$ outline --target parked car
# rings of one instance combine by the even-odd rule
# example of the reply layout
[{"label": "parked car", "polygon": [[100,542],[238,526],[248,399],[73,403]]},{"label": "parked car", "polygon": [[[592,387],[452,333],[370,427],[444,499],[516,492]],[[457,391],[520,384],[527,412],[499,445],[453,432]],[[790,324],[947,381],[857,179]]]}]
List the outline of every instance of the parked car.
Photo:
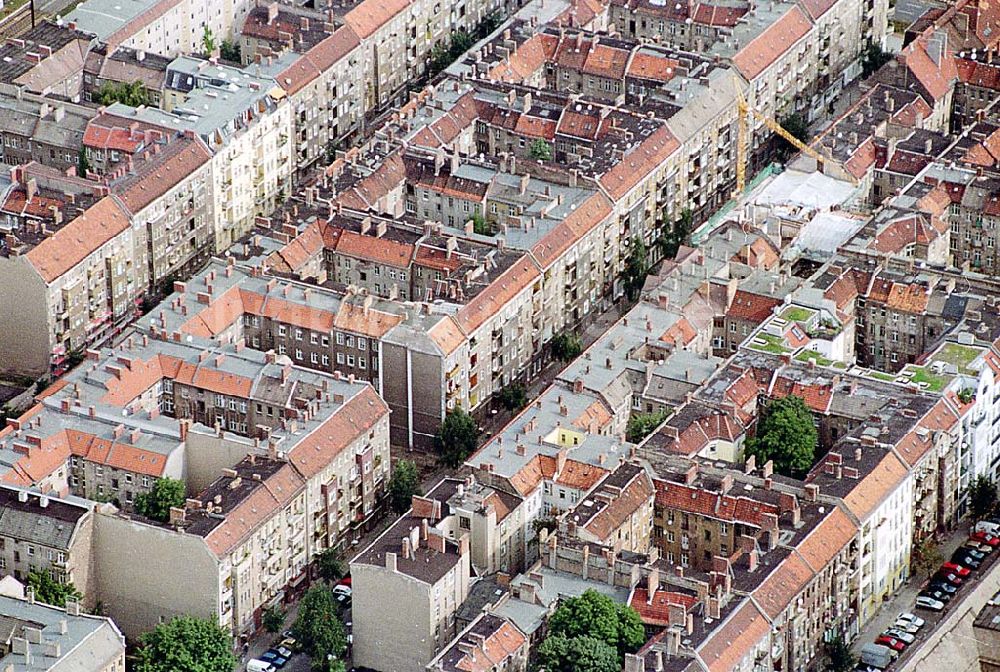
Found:
[{"label": "parked car", "polygon": [[[972,558],[980,562],[984,561],[987,555],[992,549],[987,546],[985,551],[978,547],[978,543],[974,548],[970,541],[964,545],[959,547],[953,556],[958,555],[964,555]],[[955,562],[962,564],[959,560]]]},{"label": "parked car", "polygon": [[953,562],[944,562],[941,566],[941,570],[947,570],[955,574],[960,577],[965,577],[971,574],[971,570]]},{"label": "parked car", "polygon": [[965,554],[957,551],[953,555],[951,559],[958,564],[971,570],[977,570],[981,565],[981,561],[969,554]]},{"label": "parked car", "polygon": [[943,581],[947,582],[956,587],[961,586],[963,582],[963,578],[950,571],[941,570],[933,576],[931,580]]},{"label": "parked car", "polygon": [[919,596],[927,597],[933,600],[945,603],[951,600],[951,595],[939,590],[931,588],[927,588],[919,593]]},{"label": "parked car", "polygon": [[971,550],[982,554],[985,557],[994,551],[994,547],[984,542],[978,542],[970,539],[963,544],[960,548]]},{"label": "parked car", "polygon": [[909,612],[902,612],[897,615],[897,622],[907,622],[919,628],[923,627],[925,624],[925,620]]},{"label": "parked car", "polygon": [[953,595],[957,592],[957,588],[953,585],[944,580],[932,579],[928,584],[927,588],[933,590],[939,590],[949,595]]},{"label": "parked car", "polygon": [[298,641],[293,637],[289,636],[285,636],[278,644],[278,647],[286,649],[294,652],[297,648]]},{"label": "parked car", "polygon": [[897,630],[911,634],[917,634],[920,629],[916,626],[908,623],[904,621],[897,621],[893,624],[892,629]]},{"label": "parked car", "polygon": [[920,594],[916,599],[915,604],[916,608],[925,609],[932,611],[939,612],[944,609],[944,602],[929,595]]},{"label": "parked car", "polygon": [[1000,534],[1000,523],[994,522],[987,520],[983,520],[976,523],[975,532],[984,532],[992,535],[996,535]]},{"label": "parked car", "polygon": [[281,669],[288,663],[288,657],[281,655],[276,649],[270,649],[261,654],[259,660],[269,663],[277,669]]},{"label": "parked car", "polygon": [[246,668],[247,672],[275,672],[277,668],[275,668],[273,664],[259,659],[250,659],[247,663]]},{"label": "parked car", "polygon": [[895,638],[901,640],[907,645],[912,644],[915,640],[915,635],[893,628],[890,628],[883,633],[883,635]]},{"label": "parked car", "polygon": [[994,547],[1000,546],[1000,537],[985,532],[975,531],[970,536],[970,540],[980,543],[985,543],[991,547],[996,548]]},{"label": "parked car", "polygon": [[906,644],[902,641],[892,637],[883,635],[875,639],[874,643],[878,645],[885,646],[893,650],[901,652],[906,648]]},{"label": "parked car", "polygon": [[352,586],[352,577],[349,575],[344,577],[339,580],[337,585],[342,585],[350,587]]}]

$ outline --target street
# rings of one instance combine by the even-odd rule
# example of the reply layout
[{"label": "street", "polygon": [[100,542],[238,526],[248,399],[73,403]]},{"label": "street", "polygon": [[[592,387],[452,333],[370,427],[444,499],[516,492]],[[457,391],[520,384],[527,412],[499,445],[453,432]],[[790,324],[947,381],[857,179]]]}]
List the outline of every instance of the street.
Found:
[{"label": "street", "polygon": [[[966,603],[988,591],[980,589],[985,576],[1000,576],[1000,572],[995,572],[1000,552],[999,548],[986,557],[982,566],[970,576],[971,580],[965,582],[942,612],[937,613],[932,611],[914,608],[915,599],[927,581],[925,576],[913,576],[889,601],[885,602],[876,616],[864,627],[852,646],[855,654],[859,653],[862,646],[875,640],[883,632],[892,626],[900,612],[912,612],[925,620],[926,624],[917,635],[916,641],[902,652],[891,668],[901,669],[908,665],[908,660],[918,654],[924,644],[935,637],[937,628],[957,611],[966,608]],[[957,548],[967,541],[970,527],[964,523],[938,546],[943,561],[948,560]],[[991,588],[989,594],[982,598],[983,603],[994,594]]]}]

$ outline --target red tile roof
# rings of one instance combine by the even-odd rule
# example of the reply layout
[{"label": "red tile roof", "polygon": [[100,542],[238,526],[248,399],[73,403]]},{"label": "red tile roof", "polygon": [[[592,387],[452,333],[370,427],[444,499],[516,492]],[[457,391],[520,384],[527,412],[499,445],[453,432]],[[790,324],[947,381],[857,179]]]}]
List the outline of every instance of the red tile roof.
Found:
[{"label": "red tile roof", "polygon": [[666,127],[661,127],[631,150],[600,178],[600,183],[615,200],[621,199],[633,188],[655,171],[661,168],[667,160],[681,145]]},{"label": "red tile roof", "polygon": [[721,626],[716,628],[695,651],[708,668],[709,672],[730,672],[739,668],[741,661],[769,639],[771,627],[766,617],[751,601],[746,600],[724,620]]},{"label": "red tile roof", "polygon": [[798,6],[793,6],[759,35],[748,43],[733,56],[733,64],[747,80],[753,80],[782,56],[794,47],[796,43],[810,32],[812,25],[809,19]]},{"label": "red tile roof", "polygon": [[365,0],[344,16],[345,23],[352,28],[359,38],[365,39],[371,36],[381,27],[404,12],[410,4],[410,0]]},{"label": "red tile roof", "polygon": [[776,505],[743,496],[708,491],[697,485],[690,486],[675,482],[656,479],[654,483],[656,488],[655,500],[657,507],[688,512],[722,521],[737,522],[759,528],[763,526],[763,517],[768,514],[780,515],[780,509]]},{"label": "red tile roof", "polygon": [[693,595],[661,589],[656,589],[651,599],[649,599],[648,588],[637,585],[633,592],[629,605],[638,613],[644,624],[652,626],[665,627],[670,624],[669,615],[669,605],[681,605],[687,610],[691,610],[697,602],[697,598]]}]

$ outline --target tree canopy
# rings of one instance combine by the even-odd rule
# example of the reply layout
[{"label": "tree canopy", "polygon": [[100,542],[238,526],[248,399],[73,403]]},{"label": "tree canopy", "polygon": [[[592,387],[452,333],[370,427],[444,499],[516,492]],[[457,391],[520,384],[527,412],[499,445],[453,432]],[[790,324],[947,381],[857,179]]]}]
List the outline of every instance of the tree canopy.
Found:
[{"label": "tree canopy", "polygon": [[524,385],[520,383],[512,382],[504,387],[501,391],[499,397],[499,401],[504,408],[511,411],[515,411],[524,407],[528,402],[527,391]]},{"label": "tree canopy", "polygon": [[773,461],[775,471],[786,476],[801,477],[812,467],[818,436],[811,413],[801,397],[791,395],[772,401],[763,409],[757,427],[756,435],[746,442],[746,453],[755,456],[757,464],[763,464],[769,460]]},{"label": "tree canopy", "polygon": [[840,634],[824,644],[825,654],[828,665],[827,669],[831,672],[851,672],[855,667],[857,663],[857,658],[852,652],[849,646]]},{"label": "tree canopy", "polygon": [[675,259],[681,245],[686,243],[693,228],[693,213],[689,208],[685,208],[681,213],[678,219],[671,225],[663,218],[662,223],[664,233],[658,237],[656,244],[664,259]]},{"label": "tree canopy", "polygon": [[632,239],[631,249],[622,278],[626,295],[631,300],[637,299],[640,293],[649,270],[647,248],[642,239],[637,236]]},{"label": "tree canopy", "polygon": [[346,632],[338,614],[336,602],[330,589],[323,585],[316,585],[309,589],[302,598],[296,620],[291,629],[292,635],[300,644],[302,648],[310,657],[314,668],[322,669],[324,665],[328,665],[328,657],[340,658],[346,650]]},{"label": "tree canopy", "polygon": [[629,419],[627,423],[626,434],[626,440],[632,443],[638,443],[645,439],[651,432],[665,420],[668,414],[665,410],[651,413],[641,413],[633,414]]},{"label": "tree canopy", "polygon": [[435,437],[435,446],[441,462],[450,467],[457,467],[470,455],[474,452],[478,444],[479,431],[473,418],[460,407],[448,412]]},{"label": "tree canopy", "polygon": [[586,636],[568,638],[562,635],[550,635],[541,644],[538,649],[538,659],[547,672],[620,672],[621,667],[616,650],[598,638]]},{"label": "tree canopy", "polygon": [[979,475],[972,483],[969,488],[969,500],[970,512],[974,519],[982,518],[992,513],[996,505],[997,499],[997,490],[995,485],[986,475]]},{"label": "tree canopy", "polygon": [[147,493],[141,493],[135,498],[134,507],[136,512],[145,517],[162,522],[169,522],[170,507],[183,507],[185,502],[185,487],[183,481],[176,479],[165,477],[155,481],[151,490]]},{"label": "tree canopy", "polygon": [[911,563],[914,575],[929,577],[937,570],[943,560],[939,547],[931,536],[926,538],[914,544],[911,554]]},{"label": "tree canopy", "polygon": [[279,605],[274,605],[264,610],[262,617],[262,624],[265,630],[270,633],[275,634],[281,631],[285,623],[286,615]]},{"label": "tree canopy", "polygon": [[216,48],[216,44],[213,32],[210,27],[206,25],[203,30],[202,41],[203,50],[206,55],[212,55]]},{"label": "tree canopy", "polygon": [[66,600],[70,598],[78,600],[82,600],[82,595],[72,583],[61,583],[53,579],[47,570],[29,572],[27,579],[27,585],[33,588],[37,600],[43,603],[59,607],[65,606]]},{"label": "tree canopy", "polygon": [[344,566],[334,549],[325,549],[315,555],[314,561],[318,573],[321,578],[328,583],[334,583],[340,580],[345,574]]},{"label": "tree canopy", "polygon": [[548,161],[552,160],[552,148],[549,143],[542,139],[537,139],[530,145],[529,150],[531,156],[537,160]]},{"label": "tree canopy", "polygon": [[232,651],[231,636],[219,626],[216,621],[184,616],[159,625],[151,631],[144,634],[140,637],[141,646],[137,654],[136,672],[232,672],[238,662]]},{"label": "tree canopy", "polygon": [[565,362],[574,359],[580,355],[582,351],[582,342],[578,335],[564,332],[554,335],[550,342],[551,351],[554,358]]},{"label": "tree canopy", "polygon": [[241,63],[241,48],[238,41],[224,39],[220,46],[220,57],[224,60],[236,63]]},{"label": "tree canopy", "polygon": [[421,494],[419,473],[415,464],[412,460],[401,459],[396,462],[388,487],[391,507],[396,513],[401,514],[411,508],[412,496]]},{"label": "tree canopy", "polygon": [[549,636],[560,636],[570,639],[585,637],[591,637],[605,644],[615,652],[617,661],[620,664],[625,654],[635,652],[645,641],[644,628],[638,613],[630,607],[615,602],[609,597],[590,589],[578,597],[563,600],[552,616],[549,623]]},{"label": "tree canopy", "polygon": [[867,78],[878,70],[893,58],[893,54],[882,49],[881,46],[875,43],[869,43],[866,47],[862,54],[862,66],[863,68],[862,77]]},{"label": "tree canopy", "polygon": [[117,102],[134,107],[146,106],[150,104],[148,91],[140,80],[130,82],[105,82],[94,94],[95,102],[102,105],[110,105]]}]

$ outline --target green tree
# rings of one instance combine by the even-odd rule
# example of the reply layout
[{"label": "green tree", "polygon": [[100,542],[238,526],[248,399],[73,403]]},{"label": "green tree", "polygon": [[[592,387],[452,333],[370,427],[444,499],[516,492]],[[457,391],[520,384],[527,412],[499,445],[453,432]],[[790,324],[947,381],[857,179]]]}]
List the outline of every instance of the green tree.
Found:
[{"label": "green tree", "polygon": [[454,410],[448,412],[435,437],[435,446],[442,464],[452,467],[458,467],[478,446],[479,431],[472,417],[459,407]]},{"label": "green tree", "polygon": [[[656,242],[664,259],[675,259],[680,247],[680,246],[686,243],[693,228],[693,213],[689,208],[685,208],[676,222],[674,222],[670,229],[660,236]],[[668,228],[664,225],[664,229]]]},{"label": "green tree", "polygon": [[262,624],[265,630],[270,633],[275,634],[281,631],[285,623],[286,615],[284,611],[276,604],[264,610],[262,617]]},{"label": "green tree", "polygon": [[241,49],[239,43],[225,38],[220,45],[220,57],[224,60],[236,63],[241,63]]},{"label": "green tree", "polygon": [[582,351],[582,343],[580,338],[575,334],[563,332],[554,336],[550,342],[551,351],[554,358],[565,362],[574,359],[580,355]]},{"label": "green tree", "polygon": [[232,672],[238,661],[232,652],[232,641],[230,635],[220,627],[216,621],[186,616],[181,616],[160,625],[140,637],[141,646],[137,654],[136,672]]},{"label": "green tree", "polygon": [[473,232],[480,235],[490,236],[494,235],[490,224],[484,216],[477,211],[472,215],[471,219],[473,223]]},{"label": "green tree", "polygon": [[33,588],[36,600],[53,606],[64,607],[67,599],[82,600],[82,596],[72,583],[61,583],[53,579],[47,570],[29,572],[27,579],[27,585]]},{"label": "green tree", "polygon": [[141,81],[136,80],[132,82],[105,82],[94,95],[95,101],[102,105],[110,105],[116,102],[133,107],[148,106],[150,101],[148,91]]},{"label": "green tree", "polygon": [[647,248],[641,238],[635,236],[632,241],[631,249],[622,278],[627,297],[631,300],[637,299],[641,291],[649,270]]},{"label": "green tree", "polygon": [[213,54],[216,48],[216,44],[213,32],[210,27],[206,25],[203,31],[202,41],[204,53],[209,56]]},{"label": "green tree", "polygon": [[781,121],[781,126],[800,142],[806,143],[809,139],[809,129],[807,120],[800,114],[796,112],[785,116]]},{"label": "green tree", "polygon": [[824,651],[827,662],[827,668],[829,672],[851,672],[855,667],[858,661],[856,657],[852,652],[849,646],[840,634],[824,644]]},{"label": "green tree", "polygon": [[626,435],[627,442],[635,443],[639,443],[644,439],[664,421],[669,414],[665,411],[661,411],[650,413],[638,413],[631,416],[627,422]]},{"label": "green tree", "polygon": [[914,544],[911,556],[911,563],[914,575],[930,577],[937,569],[943,560],[942,555],[938,546],[934,541],[932,537],[928,537]]},{"label": "green tree", "polygon": [[81,147],[78,153],[78,158],[77,175],[85,178],[91,167],[84,147]]},{"label": "green tree", "polygon": [[892,53],[884,50],[877,43],[869,43],[862,54],[863,78],[867,78],[873,74],[894,57]]},{"label": "green tree", "polygon": [[983,518],[991,514],[995,508],[997,500],[997,490],[995,485],[989,478],[984,475],[979,475],[972,483],[969,488],[969,504],[971,516],[975,519]]},{"label": "green tree", "polygon": [[325,549],[315,555],[314,561],[317,572],[321,579],[330,584],[338,582],[345,574],[344,566],[334,549]]},{"label": "green tree", "polygon": [[616,650],[600,639],[586,635],[569,638],[559,634],[554,635],[550,634],[541,644],[538,649],[538,660],[547,672],[619,672],[621,667]]},{"label": "green tree", "polygon": [[338,614],[336,602],[329,588],[321,584],[309,589],[302,598],[296,619],[291,629],[292,634],[306,653],[310,656],[314,669],[328,665],[329,655],[339,659],[346,650],[346,632]]},{"label": "green tree", "polygon": [[610,597],[589,589],[580,596],[563,600],[550,619],[549,626],[549,635],[563,636],[569,639],[581,637],[593,637],[611,647],[616,653],[619,663],[624,660],[624,654],[636,651],[645,641],[643,624],[637,612],[629,606],[614,602]]},{"label": "green tree", "polygon": [[176,479],[165,477],[156,480],[148,493],[141,493],[135,499],[134,508],[137,513],[150,519],[162,522],[169,522],[170,507],[183,507],[185,502],[185,489],[183,481]]},{"label": "green tree", "polygon": [[503,21],[503,15],[498,11],[490,14],[483,18],[475,30],[477,39],[482,39],[486,37],[498,28],[499,28]]},{"label": "green tree", "polygon": [[540,139],[537,139],[530,145],[529,150],[530,155],[535,159],[543,161],[548,161],[552,160],[552,148],[550,144],[544,140]]},{"label": "green tree", "polygon": [[754,455],[758,464],[763,464],[769,460],[773,461],[774,471],[787,476],[800,477],[806,474],[813,464],[815,451],[818,440],[818,433],[813,423],[812,414],[801,397],[791,395],[771,402],[762,411],[757,427],[756,435],[747,441],[746,448],[748,454]]},{"label": "green tree", "polygon": [[524,407],[528,402],[527,391],[523,384],[514,382],[509,384],[502,389],[499,396],[499,401],[504,408],[510,411],[515,411]]},{"label": "green tree", "polygon": [[398,514],[402,514],[410,508],[413,495],[421,495],[420,479],[416,464],[412,460],[400,459],[395,464],[388,488],[391,508]]}]

